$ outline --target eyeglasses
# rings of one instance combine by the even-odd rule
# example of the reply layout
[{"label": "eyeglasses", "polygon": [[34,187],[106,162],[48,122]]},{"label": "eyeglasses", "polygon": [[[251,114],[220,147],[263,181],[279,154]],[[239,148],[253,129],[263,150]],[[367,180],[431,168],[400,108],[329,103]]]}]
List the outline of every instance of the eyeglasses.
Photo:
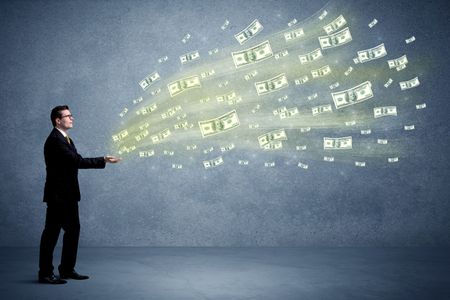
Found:
[{"label": "eyeglasses", "polygon": [[73,119],[73,117],[70,113],[69,115],[61,116],[60,119],[62,119],[66,117],[70,117],[68,118]]}]

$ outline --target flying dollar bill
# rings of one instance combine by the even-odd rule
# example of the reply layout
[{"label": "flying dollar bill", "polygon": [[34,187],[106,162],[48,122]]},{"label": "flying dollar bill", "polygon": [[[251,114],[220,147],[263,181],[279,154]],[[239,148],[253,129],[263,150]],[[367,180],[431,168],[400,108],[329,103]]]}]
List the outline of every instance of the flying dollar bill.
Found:
[{"label": "flying dollar bill", "polygon": [[300,38],[304,36],[305,34],[303,28],[301,28],[285,33],[284,35],[286,42],[292,41]]},{"label": "flying dollar bill", "polygon": [[299,114],[298,108],[297,107],[293,107],[286,110],[287,111],[282,111],[279,115],[280,119],[292,118],[294,116]]},{"label": "flying dollar bill", "polygon": [[162,63],[168,60],[168,56],[164,56],[158,59],[159,64],[160,63]]},{"label": "flying dollar bill", "polygon": [[322,49],[322,50],[337,47],[348,43],[352,41],[352,37],[350,31],[348,27],[347,27],[342,30],[327,36],[322,36],[318,37],[320,45]]},{"label": "flying dollar bill", "polygon": [[210,70],[205,72],[203,72],[202,71],[201,76],[203,79],[211,76],[215,74],[215,70],[213,69]]},{"label": "flying dollar bill", "polygon": [[156,71],[152,73],[139,82],[139,84],[144,91],[145,91],[156,81],[160,79],[160,76]]},{"label": "flying dollar bill", "polygon": [[305,64],[310,62],[315,61],[323,57],[323,55],[320,48],[318,48],[306,54],[300,55],[298,56],[301,63],[301,64]]},{"label": "flying dollar bill", "polygon": [[386,139],[377,139],[377,144],[385,145],[388,144],[388,140]]},{"label": "flying dollar bill", "polygon": [[309,81],[309,77],[306,75],[303,76],[299,78],[294,80],[295,84],[297,85],[301,85]]},{"label": "flying dollar bill", "polygon": [[390,70],[391,69],[396,68],[397,72],[398,71],[404,68],[408,62],[407,56],[405,55],[404,55],[400,57],[392,60],[388,60],[387,62]]},{"label": "flying dollar bill", "polygon": [[137,104],[143,101],[143,97],[138,97],[140,98],[135,99],[131,102],[133,102],[133,104]]},{"label": "flying dollar bill", "polygon": [[305,151],[307,149],[307,145],[297,145],[296,148],[297,151]]},{"label": "flying dollar bill", "polygon": [[273,53],[269,41],[265,41],[255,46],[241,51],[233,52],[231,54],[236,68],[238,68],[259,62],[269,58],[273,56]]},{"label": "flying dollar bill", "polygon": [[121,118],[125,116],[125,115],[128,111],[128,108],[124,108],[119,114],[119,115]]},{"label": "flying dollar bill", "polygon": [[238,164],[241,165],[248,165],[249,163],[249,161],[247,160],[238,160]]},{"label": "flying dollar bill", "polygon": [[295,19],[291,20],[288,24],[288,27],[292,27],[294,25],[298,22],[297,19],[293,18]]},{"label": "flying dollar bill", "polygon": [[235,35],[234,36],[236,39],[241,45],[262,31],[263,27],[261,23],[256,19],[253,22],[243,30]]},{"label": "flying dollar bill", "polygon": [[339,92],[331,93],[336,109],[338,109],[359,103],[363,102],[373,97],[372,85],[370,81],[366,81],[352,88]]},{"label": "flying dollar bill", "polygon": [[280,141],[287,140],[287,136],[285,130],[283,129],[279,129],[264,134],[259,136],[258,135],[258,140],[260,147],[264,149],[267,145],[276,141]]},{"label": "flying dollar bill", "polygon": [[411,80],[399,82],[400,87],[402,91],[405,90],[409,89],[414,88],[420,85],[420,81],[419,81],[418,77],[416,77],[412,79]]},{"label": "flying dollar bill", "polygon": [[155,151],[154,150],[151,150],[147,151],[140,151],[139,153],[139,157],[150,157],[155,155]]},{"label": "flying dollar bill", "polygon": [[356,121],[354,120],[350,121],[346,121],[345,123],[345,126],[352,126],[356,125]]},{"label": "flying dollar bill", "polygon": [[171,133],[170,129],[166,129],[162,131],[155,135],[153,135],[150,137],[153,143],[155,144],[160,143],[164,140],[168,138],[171,134]]},{"label": "flying dollar bill", "polygon": [[366,166],[366,162],[355,161],[355,166],[360,167],[365,167]]},{"label": "flying dollar bill", "polygon": [[183,167],[183,165],[181,164],[172,164],[172,169],[182,169]]},{"label": "flying dollar bill", "polygon": [[393,158],[388,158],[388,162],[390,163],[394,163],[399,161],[399,158],[397,157],[391,157]]},{"label": "flying dollar bill", "polygon": [[281,58],[289,55],[289,53],[287,49],[283,50],[279,52],[274,55],[274,58],[277,60]]},{"label": "flying dollar bill", "polygon": [[255,87],[258,94],[258,95],[262,95],[270,93],[276,91],[280,90],[289,86],[289,84],[286,76],[284,72],[280,74],[267,80],[258,82],[255,83]]},{"label": "flying dollar bill", "polygon": [[405,132],[406,131],[414,130],[415,129],[415,125],[405,125],[404,128]]},{"label": "flying dollar bill", "polygon": [[161,115],[162,119],[166,119],[171,117],[179,111],[182,110],[181,106],[179,105],[172,107],[168,109],[163,113]]},{"label": "flying dollar bill", "polygon": [[320,19],[318,20],[323,20],[327,15],[328,13],[325,9],[318,18]]},{"label": "flying dollar bill", "polygon": [[143,139],[147,136],[148,136],[149,132],[147,129],[143,130],[142,132],[135,136],[136,141],[141,141]]},{"label": "flying dollar bill", "polygon": [[126,137],[128,136],[128,132],[127,130],[124,130],[120,131],[117,135],[113,135],[112,138],[114,142],[117,142],[122,140]]},{"label": "flying dollar bill", "polygon": [[339,82],[336,82],[334,83],[329,86],[330,90],[333,90],[340,86]]},{"label": "flying dollar bill", "polygon": [[411,36],[411,37],[405,40],[406,44],[409,44],[415,41],[415,39],[416,41],[415,36]]},{"label": "flying dollar bill", "polygon": [[264,166],[267,167],[275,167],[276,163],[274,162],[264,162]]},{"label": "flying dollar bill", "polygon": [[323,28],[328,35],[338,30],[347,24],[347,23],[343,15],[341,15],[328,24],[323,27]]},{"label": "flying dollar bill", "polygon": [[193,51],[186,54],[182,55],[179,57],[182,64],[185,64],[192,61],[198,60],[200,57],[200,55],[198,51]]},{"label": "flying dollar bill", "polygon": [[146,115],[151,113],[157,109],[157,104],[155,103],[148,106],[146,106],[136,111],[136,114],[139,115]]},{"label": "flying dollar bill", "polygon": [[363,129],[360,131],[361,135],[367,135],[371,134],[372,130],[371,132],[371,129]]},{"label": "flying dollar bill", "polygon": [[287,111],[287,110],[286,106],[281,106],[283,107],[279,107],[275,110],[273,110],[273,115],[277,115],[281,113],[282,112]]},{"label": "flying dollar bill", "polygon": [[331,74],[331,69],[329,65],[326,65],[318,69],[312,70],[311,71],[312,77],[315,78],[324,77],[330,74]]},{"label": "flying dollar bill", "polygon": [[188,33],[183,37],[182,41],[184,44],[188,42],[187,41],[191,38],[191,35]]},{"label": "flying dollar bill", "polygon": [[306,164],[299,162],[297,166],[303,169],[308,169],[309,165],[308,167],[308,164]]},{"label": "flying dollar bill", "polygon": [[387,51],[386,51],[384,43],[369,49],[363,50],[357,52],[359,62],[362,63],[378,59],[387,55]]},{"label": "flying dollar bill", "polygon": [[192,76],[190,77],[184,78],[177,81],[172,82],[167,85],[169,92],[171,97],[174,97],[183,92],[187,90],[195,88],[199,88],[201,87],[200,78],[199,76]]},{"label": "flying dollar bill", "polygon": [[378,118],[386,116],[397,116],[397,107],[395,106],[385,106],[381,107],[376,107],[373,109],[374,113],[374,118]]},{"label": "flying dollar bill", "polygon": [[253,71],[249,73],[244,76],[245,80],[248,81],[252,78],[256,76],[258,73],[255,69],[254,71]]},{"label": "flying dollar bill", "polygon": [[236,110],[233,110],[223,115],[213,119],[198,122],[201,132],[203,138],[213,135],[221,133],[235,128],[239,126],[240,124],[238,116]]},{"label": "flying dollar bill", "polygon": [[369,28],[373,28],[378,22],[378,20],[374,18],[368,25]]},{"label": "flying dollar bill", "polygon": [[313,107],[312,108],[312,115],[315,116],[324,113],[328,112],[332,112],[332,108],[331,104],[327,104],[329,105],[324,105]]},{"label": "flying dollar bill", "polygon": [[226,146],[223,146],[219,149],[221,149],[221,152],[226,152],[231,150],[235,148],[235,147],[234,143],[232,143]]},{"label": "flying dollar bill", "polygon": [[344,73],[346,77],[347,76],[353,71],[353,67],[350,66]]},{"label": "flying dollar bill", "polygon": [[384,85],[385,88],[387,88],[392,84],[393,80],[394,79],[390,78],[388,80]]},{"label": "flying dollar bill", "polygon": [[222,156],[220,156],[211,160],[203,161],[204,168],[207,169],[213,168],[218,166],[224,164],[224,162]]},{"label": "flying dollar bill", "polygon": [[418,110],[423,109],[427,107],[426,104],[427,103],[424,103],[416,105],[416,110]]},{"label": "flying dollar bill", "polygon": [[334,157],[330,156],[325,156],[324,155],[323,160],[329,162],[334,162],[335,158],[334,160]]},{"label": "flying dollar bill", "polygon": [[348,150],[352,149],[352,137],[350,136],[346,136],[348,137],[334,138],[324,137],[323,140],[324,141],[323,146],[324,150]]},{"label": "flying dollar bill", "polygon": [[230,23],[228,19],[226,19],[221,27],[222,30],[225,30],[228,26]]}]

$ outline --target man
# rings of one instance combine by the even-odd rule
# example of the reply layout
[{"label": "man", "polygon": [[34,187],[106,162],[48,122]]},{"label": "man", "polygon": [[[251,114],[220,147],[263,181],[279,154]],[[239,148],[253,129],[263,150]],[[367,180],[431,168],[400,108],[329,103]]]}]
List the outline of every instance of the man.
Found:
[{"label": "man", "polygon": [[[85,280],[90,277],[78,274],[75,269],[80,228],[78,208],[78,203],[80,199],[80,193],[78,179],[78,169],[99,168],[105,168],[105,163],[119,163],[120,158],[110,156],[91,158],[84,158],[78,154],[74,144],[66,132],[73,127],[73,120],[68,105],[54,107],[51,113],[51,120],[54,127],[45,143],[44,152],[47,176],[45,184],[43,201],[47,203],[45,226],[41,237],[38,282],[52,284],[65,284],[67,279]],[[60,278],[56,277],[53,272],[54,268],[52,262],[54,249],[57,243],[61,227],[64,231],[62,254],[59,268]]]}]

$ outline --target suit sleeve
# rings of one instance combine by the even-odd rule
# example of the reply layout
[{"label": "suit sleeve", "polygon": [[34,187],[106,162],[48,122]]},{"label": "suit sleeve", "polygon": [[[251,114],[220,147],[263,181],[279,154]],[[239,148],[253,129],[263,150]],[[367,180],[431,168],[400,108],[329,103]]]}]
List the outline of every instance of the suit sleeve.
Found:
[{"label": "suit sleeve", "polygon": [[59,139],[55,139],[55,145],[56,151],[60,157],[63,164],[68,165],[74,168],[81,169],[98,169],[105,168],[105,162],[103,157],[88,158],[84,158],[79,154],[70,145]]}]

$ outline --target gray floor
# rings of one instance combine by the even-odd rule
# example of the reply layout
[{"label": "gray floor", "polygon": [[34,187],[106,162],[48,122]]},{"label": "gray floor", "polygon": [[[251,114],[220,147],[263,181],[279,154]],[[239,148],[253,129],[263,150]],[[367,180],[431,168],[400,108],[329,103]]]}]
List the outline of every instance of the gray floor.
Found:
[{"label": "gray floor", "polygon": [[[175,299],[179,300],[188,299],[196,300],[207,299],[275,299],[279,300],[298,299],[306,300],[313,299],[359,299],[422,299],[427,300],[450,299],[450,249],[446,248],[79,248],[77,271],[92,276],[88,281],[69,281],[66,285],[58,286],[45,285],[37,283],[38,248],[0,248],[0,299],[84,299],[154,299],[160,300]],[[55,267],[59,259],[60,248],[55,250]]]}]

